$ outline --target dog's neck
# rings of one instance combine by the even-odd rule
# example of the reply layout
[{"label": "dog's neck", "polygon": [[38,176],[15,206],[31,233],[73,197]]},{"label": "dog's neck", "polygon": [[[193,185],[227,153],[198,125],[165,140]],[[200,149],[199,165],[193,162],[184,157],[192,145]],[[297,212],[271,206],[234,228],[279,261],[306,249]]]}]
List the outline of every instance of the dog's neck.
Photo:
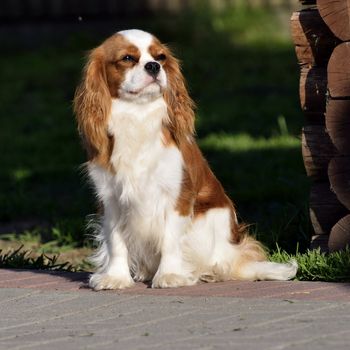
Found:
[{"label": "dog's neck", "polygon": [[151,100],[146,103],[136,103],[133,101],[118,99],[112,99],[111,113],[109,127],[113,127],[116,122],[126,121],[130,123],[140,123],[152,121],[161,121],[165,118],[167,118],[167,107],[162,95],[157,98]]},{"label": "dog's neck", "polygon": [[136,162],[141,162],[151,156],[155,157],[158,151],[162,146],[162,126],[168,117],[167,106],[162,96],[146,104],[138,104],[123,100],[116,99],[112,100],[112,104],[111,113],[108,125],[108,133],[114,137],[114,145],[111,160],[117,172],[124,164],[130,166]]}]

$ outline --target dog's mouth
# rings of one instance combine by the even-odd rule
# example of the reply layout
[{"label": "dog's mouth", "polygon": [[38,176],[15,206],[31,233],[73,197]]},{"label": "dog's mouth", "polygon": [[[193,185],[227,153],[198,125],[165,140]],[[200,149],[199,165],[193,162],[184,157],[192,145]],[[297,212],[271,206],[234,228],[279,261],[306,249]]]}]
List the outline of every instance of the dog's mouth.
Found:
[{"label": "dog's mouth", "polygon": [[156,85],[158,86],[160,91],[162,90],[162,85],[160,80],[156,78],[152,78],[152,80],[145,84],[142,88],[136,89],[131,90],[131,89],[126,90],[127,93],[135,96],[141,93],[146,89],[152,85]]}]

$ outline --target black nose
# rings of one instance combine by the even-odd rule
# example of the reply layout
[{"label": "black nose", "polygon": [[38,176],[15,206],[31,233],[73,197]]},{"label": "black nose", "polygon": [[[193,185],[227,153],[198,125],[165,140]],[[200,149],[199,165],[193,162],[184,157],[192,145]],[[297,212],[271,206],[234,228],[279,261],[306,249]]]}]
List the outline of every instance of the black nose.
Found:
[{"label": "black nose", "polygon": [[158,74],[160,70],[160,64],[156,62],[152,61],[147,63],[146,63],[144,67],[148,74],[149,74],[153,77],[156,77]]}]

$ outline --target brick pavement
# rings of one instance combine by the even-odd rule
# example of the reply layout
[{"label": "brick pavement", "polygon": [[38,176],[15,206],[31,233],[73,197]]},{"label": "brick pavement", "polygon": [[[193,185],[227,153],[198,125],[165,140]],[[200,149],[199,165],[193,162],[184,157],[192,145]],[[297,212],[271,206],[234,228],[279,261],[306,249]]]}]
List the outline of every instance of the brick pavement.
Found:
[{"label": "brick pavement", "polygon": [[[185,296],[199,296],[232,297],[271,299],[290,299],[307,300],[330,301],[350,301],[350,283],[335,283],[290,281],[286,282],[266,281],[252,282],[230,281],[231,282],[213,283],[204,283],[194,286],[172,289],[153,289],[142,283],[138,283],[132,288],[121,291],[108,291],[103,293],[142,295]],[[88,277],[87,273],[52,272],[48,271],[0,269],[0,288],[31,288],[45,290],[49,289],[66,291],[71,290],[90,291],[87,287],[86,281]]]},{"label": "brick pavement", "polygon": [[53,350],[100,349],[183,349],[306,350],[310,349],[325,350],[349,349],[350,339],[349,323],[350,319],[349,284],[298,282],[228,282],[165,290],[153,290],[142,284],[121,292],[112,291],[95,293],[86,288],[87,273],[57,273],[0,269],[0,349],[49,349]]}]

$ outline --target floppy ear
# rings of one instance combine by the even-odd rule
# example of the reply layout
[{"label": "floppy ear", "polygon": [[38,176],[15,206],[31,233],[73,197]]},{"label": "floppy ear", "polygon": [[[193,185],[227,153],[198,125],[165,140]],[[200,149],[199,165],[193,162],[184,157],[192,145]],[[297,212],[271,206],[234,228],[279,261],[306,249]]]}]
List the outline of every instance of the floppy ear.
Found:
[{"label": "floppy ear", "polygon": [[167,61],[164,66],[167,76],[168,81],[167,88],[164,93],[164,98],[167,104],[170,121],[168,126],[176,142],[178,143],[185,137],[192,136],[194,133],[194,110],[195,105],[193,101],[190,97],[187,91],[185,81],[180,69],[179,61],[168,51],[167,57],[168,57]]},{"label": "floppy ear", "polygon": [[101,49],[97,48],[90,53],[88,61],[84,69],[83,78],[75,93],[74,102],[74,109],[78,124],[78,129],[82,137],[88,156],[89,160],[93,160],[102,165],[108,166],[113,140],[108,134],[107,128],[108,118],[111,107],[111,98],[107,83],[106,72],[103,53]]}]

